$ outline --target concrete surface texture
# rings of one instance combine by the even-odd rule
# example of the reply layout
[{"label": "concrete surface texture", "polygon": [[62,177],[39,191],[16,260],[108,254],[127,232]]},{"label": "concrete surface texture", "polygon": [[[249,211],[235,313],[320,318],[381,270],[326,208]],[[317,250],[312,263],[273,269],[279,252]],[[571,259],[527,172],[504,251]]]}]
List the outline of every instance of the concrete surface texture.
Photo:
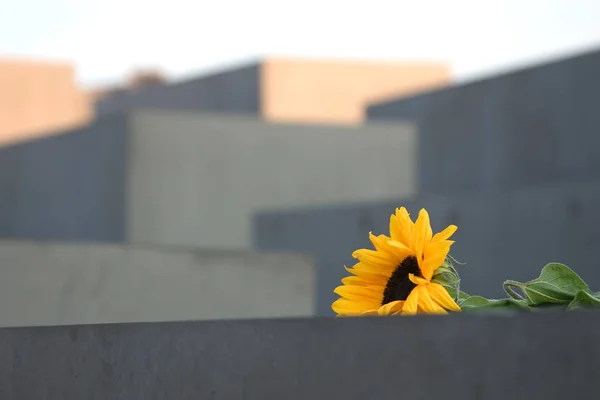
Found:
[{"label": "concrete surface texture", "polygon": [[374,202],[351,206],[336,206],[279,212],[265,211],[256,217],[254,227],[255,247],[263,251],[291,251],[312,254],[315,258],[317,273],[317,311],[319,315],[333,315],[330,304],[338,297],[332,291],[348,273],[342,267],[354,265],[357,261],[350,256],[356,248],[373,248],[368,238],[368,232],[389,234],[389,216],[399,207],[405,205],[414,218],[422,207],[428,210],[435,231],[439,231],[450,224],[457,224],[458,230],[452,239],[456,241],[452,248],[453,256],[467,265],[457,265],[462,281],[462,289],[469,293],[492,297],[505,297],[501,284],[507,279],[526,281],[536,278],[544,265],[550,262],[563,262],[580,274],[593,290],[600,291],[600,270],[597,266],[598,252],[595,240],[600,234],[600,214],[597,205],[600,201],[600,182],[590,182],[530,187],[491,193],[485,192],[437,195],[421,195],[408,200]]},{"label": "concrete surface texture", "polygon": [[84,125],[92,119],[92,105],[91,100],[85,92],[77,87],[74,68],[71,64],[53,62],[7,58],[0,58],[0,145],[45,136],[59,130],[69,129]]},{"label": "concrete surface texture", "polygon": [[132,114],[128,161],[126,230],[128,240],[134,243],[161,244],[226,248],[251,248],[251,218],[258,209],[274,209],[377,200],[414,195],[415,136],[410,124],[372,124],[352,128],[332,127],[272,125],[264,123],[253,117],[210,115],[161,111],[141,111]]},{"label": "concrete surface texture", "polygon": [[224,251],[194,251],[182,249],[156,248],[90,244],[44,243],[2,241],[0,245],[0,326],[16,326],[208,319],[264,317],[313,316],[313,267],[311,259],[295,255]]},{"label": "concrete surface texture", "polygon": [[463,85],[449,87],[407,98],[371,106],[368,111],[369,121],[397,119],[415,121],[419,130],[419,190],[423,192],[447,192],[467,190],[494,190],[540,184],[596,180],[600,179],[600,137],[597,132],[600,121],[597,105],[600,98],[600,81],[597,74],[600,69],[600,50]]},{"label": "concrete surface texture", "polygon": [[366,104],[404,96],[449,85],[451,79],[451,71],[449,65],[440,63],[391,62],[309,59],[277,58],[266,58],[261,65],[261,106],[263,118],[270,122],[307,123],[361,124],[366,116]]},{"label": "concrete surface texture", "polygon": [[128,122],[126,117],[116,115],[100,119],[92,125],[76,130],[59,133],[41,139],[0,148],[0,238],[20,238],[46,240],[63,240],[76,241],[85,240],[119,242],[125,240],[125,178]]},{"label": "concrete surface texture", "polygon": [[477,400],[594,398],[600,367],[600,342],[596,340],[600,322],[598,314],[576,313],[550,313],[509,317],[474,315],[328,319],[296,319],[182,322],[17,328],[0,329],[0,395],[1,399],[80,400],[239,399],[290,400],[303,399],[454,399]]},{"label": "concrete surface texture", "polygon": [[113,114],[101,117],[88,127],[39,140],[0,149],[0,237],[48,240],[75,240],[177,245],[182,246],[249,249],[251,245],[251,217],[257,209],[296,207],[395,198],[414,194],[415,178],[415,137],[411,124],[370,124],[360,127],[336,127],[271,125],[252,117],[186,112],[140,110],[126,114]]}]

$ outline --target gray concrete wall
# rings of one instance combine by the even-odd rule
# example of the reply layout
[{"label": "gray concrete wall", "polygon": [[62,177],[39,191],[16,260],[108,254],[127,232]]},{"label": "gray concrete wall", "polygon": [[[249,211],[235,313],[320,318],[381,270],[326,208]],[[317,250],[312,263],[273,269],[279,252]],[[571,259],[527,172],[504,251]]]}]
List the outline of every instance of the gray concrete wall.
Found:
[{"label": "gray concrete wall", "polygon": [[583,182],[600,178],[600,114],[597,109],[600,98],[600,52],[596,51],[567,59],[424,94],[415,97],[388,102],[368,107],[369,121],[402,119],[416,122],[419,130],[419,190],[423,192],[461,191],[467,189],[493,191],[497,189],[563,182]]},{"label": "gray concrete wall", "polygon": [[251,219],[255,210],[367,201],[413,195],[415,185],[415,135],[411,124],[396,123],[371,124],[360,127],[291,126],[266,124],[256,117],[169,111],[139,110],[130,113],[105,116],[86,128],[6,148],[0,150],[0,236],[7,238],[101,241],[234,249],[249,249],[251,245]]},{"label": "gray concrete wall", "polygon": [[73,400],[255,399],[268,400],[345,399],[349,400],[448,399],[478,400],[595,398],[598,387],[597,378],[600,373],[600,343],[597,339],[600,319],[594,312],[506,316],[456,315],[451,317],[302,319],[121,324],[0,329],[0,399]]},{"label": "gray concrete wall", "polygon": [[336,206],[281,212],[262,212],[255,217],[254,229],[255,247],[263,251],[295,251],[315,255],[317,271],[317,311],[319,315],[332,315],[330,305],[337,297],[332,291],[347,273],[342,267],[357,262],[350,256],[356,248],[373,248],[368,239],[368,232],[389,234],[389,218],[397,206],[405,205],[414,217],[422,206],[429,211],[434,229],[438,231],[451,223],[459,226],[451,252],[458,260],[468,264],[458,267],[464,290],[470,293],[493,297],[505,296],[501,285],[505,279],[528,280],[535,278],[546,263],[554,261],[566,263],[582,276],[596,291],[600,291],[600,277],[596,239],[600,234],[600,182],[564,184],[524,188],[494,193],[467,193],[451,195],[424,195],[409,200],[369,203],[351,206]]},{"label": "gray concrete wall", "polygon": [[156,108],[176,110],[189,110],[219,112],[234,112],[254,114],[258,116],[260,112],[260,63],[253,64],[180,82],[142,88],[113,95],[99,101],[96,105],[96,113],[99,115],[151,107]]},{"label": "gray concrete wall", "polygon": [[251,247],[251,219],[255,210],[267,208],[273,209],[396,198],[414,194],[415,136],[410,124],[372,124],[354,128],[274,125],[263,123],[258,118],[147,110],[134,113],[132,117],[131,149],[129,155],[127,214],[128,239],[135,243],[161,244],[242,249]]},{"label": "gray concrete wall", "polygon": [[21,242],[0,242],[0,326],[48,325],[151,321],[289,316],[309,316],[314,314],[313,266],[311,258],[285,254],[266,254],[247,252],[194,251],[182,249],[137,247],[105,245]]},{"label": "gray concrete wall", "polygon": [[100,119],[88,127],[6,147],[0,148],[0,237],[65,240],[120,241],[124,240],[125,196],[125,184],[126,154],[128,150],[127,117],[114,115]]}]

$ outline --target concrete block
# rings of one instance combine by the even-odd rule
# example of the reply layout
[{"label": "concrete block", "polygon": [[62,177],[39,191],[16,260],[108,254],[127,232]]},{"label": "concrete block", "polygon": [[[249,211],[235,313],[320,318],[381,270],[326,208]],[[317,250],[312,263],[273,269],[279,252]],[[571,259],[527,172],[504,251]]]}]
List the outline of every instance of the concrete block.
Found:
[{"label": "concrete block", "polygon": [[285,254],[273,254],[227,251],[196,251],[163,247],[153,248],[141,246],[18,242],[0,242],[0,326],[75,324],[202,319],[298,316],[314,315],[314,277],[312,260],[308,257]]},{"label": "concrete block", "polygon": [[124,172],[127,167],[128,137],[127,133],[128,121],[126,115],[112,115],[98,120],[90,126],[71,131],[58,133],[33,141],[0,148],[0,238],[21,238],[39,240],[99,241],[118,242],[125,240],[125,210],[126,185]]},{"label": "concrete block", "polygon": [[252,320],[119,324],[76,326],[35,327],[0,329],[0,399],[76,400],[83,399],[148,400],[171,399],[259,399],[263,400],[298,399],[434,399],[451,398],[472,400],[592,398],[598,389],[597,377],[600,373],[600,343],[596,338],[600,323],[599,315],[574,313],[525,315],[510,318],[466,315],[447,317]]},{"label": "concrete block", "polygon": [[276,209],[394,198],[414,195],[415,136],[410,124],[375,124],[352,128],[281,125],[266,124],[254,118],[157,111],[146,111],[133,114],[128,165],[127,229],[129,242],[140,243],[246,249],[251,247],[251,223],[254,212],[266,208]]},{"label": "concrete block", "polygon": [[600,65],[600,50],[554,62],[418,95],[414,97],[372,105],[368,111],[368,119],[372,121],[400,119],[414,121],[418,126],[419,133],[418,190],[425,193],[435,193],[465,190],[483,190],[492,192],[496,190],[557,183],[582,182],[600,179],[600,137],[597,132],[600,121],[597,105],[600,98],[600,81],[596,78]]},{"label": "concrete block", "polygon": [[0,237],[47,240],[85,240],[226,249],[249,249],[251,245],[251,219],[254,212],[262,208],[280,208],[365,201],[413,195],[415,185],[415,137],[412,125],[400,123],[369,124],[357,127],[278,125],[264,123],[255,117],[168,111],[141,110],[125,115],[108,115],[81,131],[65,133],[42,140],[0,149]]}]

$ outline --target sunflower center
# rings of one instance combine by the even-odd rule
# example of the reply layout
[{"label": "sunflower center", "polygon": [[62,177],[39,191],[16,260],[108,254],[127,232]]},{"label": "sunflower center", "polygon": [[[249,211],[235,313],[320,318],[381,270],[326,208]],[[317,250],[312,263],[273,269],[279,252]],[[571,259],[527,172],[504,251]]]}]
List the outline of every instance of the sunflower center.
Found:
[{"label": "sunflower center", "polygon": [[416,285],[409,279],[409,273],[421,277],[421,273],[419,267],[417,258],[414,256],[409,256],[403,260],[400,264],[394,271],[387,282],[383,295],[382,306],[390,302],[398,300],[405,300]]}]

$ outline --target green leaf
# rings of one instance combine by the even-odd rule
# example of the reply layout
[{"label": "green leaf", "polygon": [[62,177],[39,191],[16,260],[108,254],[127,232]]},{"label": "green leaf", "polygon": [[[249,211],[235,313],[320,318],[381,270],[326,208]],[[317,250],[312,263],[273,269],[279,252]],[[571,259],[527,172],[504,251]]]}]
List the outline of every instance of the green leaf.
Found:
[{"label": "green leaf", "polygon": [[459,291],[459,297],[458,295],[459,300],[464,300],[472,296],[470,296],[470,295],[462,291]]},{"label": "green leaf", "polygon": [[459,301],[459,305],[462,309],[469,308],[476,308],[486,306],[490,304],[489,300],[481,296],[469,296],[469,297],[462,299],[464,300]]},{"label": "green leaf", "polygon": [[569,311],[580,309],[600,309],[600,297],[597,296],[597,294],[592,294],[588,292],[582,290],[577,293],[571,303],[567,306],[566,310]]},{"label": "green leaf", "polygon": [[[505,291],[515,300],[526,300],[530,306],[545,304],[569,304],[580,291],[590,292],[588,285],[573,271],[564,264],[556,263],[550,263],[543,268],[539,277],[531,281],[524,283],[513,281],[506,281],[504,284]],[[513,290],[517,288],[523,292],[525,299]]]},{"label": "green leaf", "polygon": [[507,298],[508,299],[489,299],[479,296],[471,296],[459,303],[460,307],[465,311],[500,310],[529,310],[529,308],[526,301]]},{"label": "green leaf", "polygon": [[490,304],[486,307],[491,308],[502,308],[518,310],[525,310],[529,311],[530,309],[526,301],[518,300],[508,298],[506,299],[490,300]]}]

